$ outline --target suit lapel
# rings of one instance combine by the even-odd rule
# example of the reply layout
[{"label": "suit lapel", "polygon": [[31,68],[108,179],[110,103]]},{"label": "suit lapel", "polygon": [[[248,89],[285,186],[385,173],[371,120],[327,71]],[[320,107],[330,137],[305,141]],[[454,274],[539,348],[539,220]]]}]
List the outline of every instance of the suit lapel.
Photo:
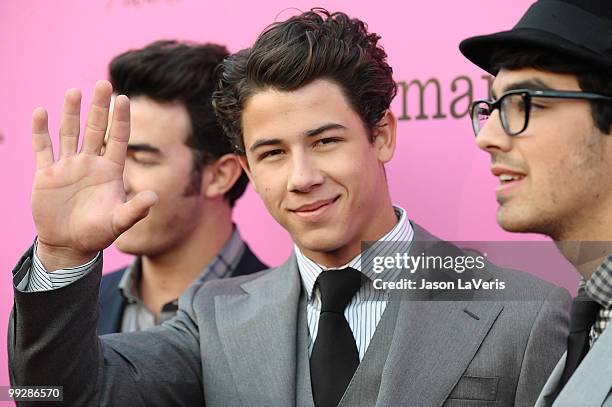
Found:
[{"label": "suit lapel", "polygon": [[314,399],[312,393],[312,389],[310,376],[309,343],[309,338],[307,308],[307,300],[304,292],[300,297],[298,324],[296,357],[297,355],[296,374],[296,407],[314,407]]},{"label": "suit lapel", "polygon": [[245,294],[219,296],[215,297],[216,319],[219,329],[219,334],[235,383],[245,405],[255,406],[270,405],[290,406],[295,404],[296,362],[296,340],[298,313],[301,284],[296,262],[293,256],[290,260],[280,267],[263,276],[241,285]]},{"label": "suit lapel", "polygon": [[561,377],[565,368],[567,353],[564,353],[559,361],[551,373],[550,377],[547,380],[538,398],[534,407],[549,407],[552,403],[552,399],[555,395],[557,391]]},{"label": "suit lapel", "polygon": [[584,400],[588,400],[588,405],[603,405],[604,401],[609,394],[612,388],[612,330],[609,326],[597,340],[594,345],[589,351],[558,396],[553,406],[561,406],[586,405]]}]

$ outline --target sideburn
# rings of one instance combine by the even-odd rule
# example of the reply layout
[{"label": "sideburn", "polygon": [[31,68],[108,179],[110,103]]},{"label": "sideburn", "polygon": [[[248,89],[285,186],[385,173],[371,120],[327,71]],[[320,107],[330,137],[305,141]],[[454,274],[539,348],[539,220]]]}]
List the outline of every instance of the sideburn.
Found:
[{"label": "sideburn", "polygon": [[202,170],[201,169],[197,170],[193,170],[190,175],[190,179],[183,192],[182,197],[188,197],[200,194],[201,190],[201,184]]}]

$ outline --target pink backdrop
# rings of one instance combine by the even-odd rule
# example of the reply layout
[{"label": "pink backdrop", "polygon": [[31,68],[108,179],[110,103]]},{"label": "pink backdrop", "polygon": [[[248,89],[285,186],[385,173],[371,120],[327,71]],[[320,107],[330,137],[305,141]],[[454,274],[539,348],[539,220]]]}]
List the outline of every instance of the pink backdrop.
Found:
[{"label": "pink backdrop", "polygon": [[[287,8],[304,10],[320,5],[332,10],[341,10],[367,21],[371,30],[381,35],[397,80],[407,84],[416,79],[424,83],[433,77],[440,85],[439,112],[437,106],[435,83],[430,84],[425,93],[424,113],[420,115],[418,87],[412,85],[403,99],[402,86],[392,108],[400,119],[396,157],[387,169],[393,200],[408,210],[409,216],[436,234],[450,240],[539,240],[536,236],[518,236],[503,232],[495,223],[494,188],[497,182],[488,171],[488,156],[476,149],[468,119],[452,117],[452,108],[457,116],[466,112],[468,100],[460,98],[472,84],[474,98],[486,97],[487,83],[482,71],[468,63],[459,53],[457,45],[465,37],[511,27],[533,0],[495,1],[495,7],[481,0],[381,1],[345,1],[269,0],[262,2],[183,0],[65,0],[57,1],[0,1],[1,42],[0,85],[3,107],[0,111],[0,204],[1,245],[0,266],[0,385],[7,385],[6,327],[12,302],[11,269],[35,235],[30,209],[30,190],[34,164],[30,146],[30,117],[35,106],[45,106],[49,112],[51,130],[56,131],[64,91],[71,86],[84,91],[84,106],[89,104],[92,86],[97,79],[106,77],[107,64],[113,56],[129,48],[140,47],[154,40],[168,38],[225,43],[232,52],[250,45],[264,27],[276,19],[284,19],[296,11]],[[257,196],[250,189],[237,206],[235,218],[244,237],[266,262],[276,266],[288,256],[291,246],[288,236],[270,217]],[[573,274],[559,275],[552,270],[543,270],[541,275],[572,290],[576,280]],[[128,262],[127,257],[110,248],[105,254],[105,270],[109,271]]]}]

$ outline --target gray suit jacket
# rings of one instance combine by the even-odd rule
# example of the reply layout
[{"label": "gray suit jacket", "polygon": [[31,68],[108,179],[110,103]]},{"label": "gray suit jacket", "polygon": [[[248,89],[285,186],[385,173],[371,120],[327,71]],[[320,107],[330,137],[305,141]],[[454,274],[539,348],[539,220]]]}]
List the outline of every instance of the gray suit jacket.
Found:
[{"label": "gray suit jacket", "polygon": [[[95,265],[96,270],[64,288],[45,292],[25,293],[15,289],[15,304],[9,326],[9,362],[12,385],[63,385],[65,405],[82,406],[253,406],[313,406],[309,380],[305,299],[295,258],[291,258],[280,267],[251,275],[192,286],[180,299],[178,317],[151,330],[126,334],[96,335],[97,307],[101,262]],[[499,269],[489,264],[488,279],[499,278],[512,285],[524,288],[525,298],[540,298],[536,301],[492,301],[477,293],[471,301],[403,301],[396,303],[396,322],[386,337],[389,351],[368,350],[361,365],[372,363],[382,369],[379,377],[349,386],[365,394],[348,397],[351,406],[531,406],[565,347],[570,296],[567,292],[521,272]],[[29,251],[14,269],[14,285],[18,284],[31,264]],[[440,242],[415,224],[415,241]]]},{"label": "gray suit jacket", "polygon": [[552,404],[552,399],[558,388],[565,365],[566,354],[564,354],[546,383],[536,403],[536,407],[572,407],[576,406],[587,407],[612,407],[612,329],[608,328],[602,333],[557,397]]}]

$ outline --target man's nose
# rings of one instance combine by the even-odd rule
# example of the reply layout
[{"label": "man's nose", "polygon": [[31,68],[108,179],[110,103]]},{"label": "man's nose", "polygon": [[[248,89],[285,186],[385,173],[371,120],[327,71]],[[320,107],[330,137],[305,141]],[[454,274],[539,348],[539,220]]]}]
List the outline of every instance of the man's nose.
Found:
[{"label": "man's nose", "polygon": [[499,151],[508,152],[512,147],[512,137],[506,134],[502,126],[499,114],[499,110],[495,110],[481,128],[476,138],[476,142],[479,148],[487,152],[492,153]]},{"label": "man's nose", "polygon": [[288,179],[287,190],[294,192],[308,192],[313,188],[323,183],[324,179],[323,173],[318,166],[317,160],[305,154],[296,154],[293,158],[291,165],[290,173]]}]

